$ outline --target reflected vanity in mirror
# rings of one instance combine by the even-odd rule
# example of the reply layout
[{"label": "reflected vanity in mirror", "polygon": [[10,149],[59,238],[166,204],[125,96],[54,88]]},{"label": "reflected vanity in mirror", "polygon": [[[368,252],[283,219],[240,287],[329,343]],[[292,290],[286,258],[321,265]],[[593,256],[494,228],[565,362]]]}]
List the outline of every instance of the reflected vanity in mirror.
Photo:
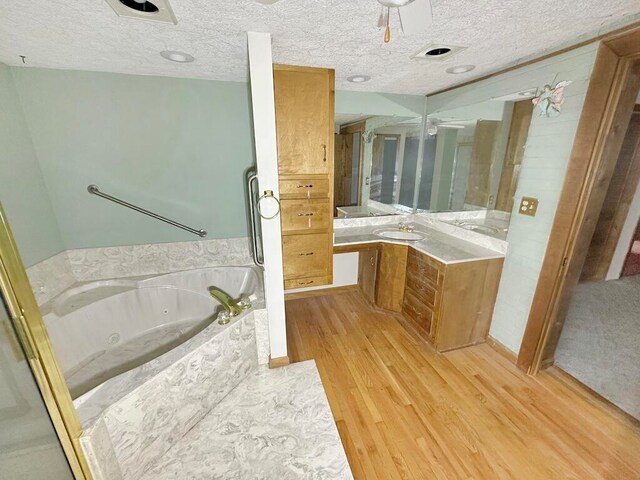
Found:
[{"label": "reflected vanity in mirror", "polygon": [[508,96],[453,110],[432,113],[427,118],[421,186],[417,207],[418,212],[435,212],[438,219],[472,231],[502,239],[506,237],[533,108],[533,104],[529,99],[515,98],[516,102]]},{"label": "reflected vanity in mirror", "polygon": [[354,217],[392,215],[400,213],[409,213],[413,211],[416,170],[422,120],[421,116],[367,116],[337,127],[335,146],[335,161],[334,196],[337,217]]},{"label": "reflected vanity in mirror", "polygon": [[448,110],[444,108],[429,113],[425,121],[421,116],[337,115],[335,142],[334,215],[345,218],[418,213],[472,231],[505,240],[507,232],[533,108],[530,98],[515,94]]}]

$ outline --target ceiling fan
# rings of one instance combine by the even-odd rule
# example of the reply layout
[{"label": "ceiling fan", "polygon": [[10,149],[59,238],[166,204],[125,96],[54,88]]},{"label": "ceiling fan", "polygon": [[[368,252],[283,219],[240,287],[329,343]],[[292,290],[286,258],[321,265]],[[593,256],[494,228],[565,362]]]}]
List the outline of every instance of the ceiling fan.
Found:
[{"label": "ceiling fan", "polygon": [[[379,18],[378,25],[380,28],[385,27],[384,42],[388,43],[391,38],[389,16],[392,8],[397,9],[402,31],[407,34],[420,33],[432,22],[432,11],[431,0],[377,0],[382,6],[382,11]],[[258,2],[267,5],[272,5],[280,0],[255,0]]]},{"label": "ceiling fan", "polygon": [[432,22],[432,11],[431,0],[377,0],[382,6],[382,11],[379,18],[378,27],[385,27],[384,42],[388,43],[391,38],[390,24],[389,19],[391,8],[397,8],[401,28],[403,32],[408,34],[419,33],[425,30],[426,26]]}]

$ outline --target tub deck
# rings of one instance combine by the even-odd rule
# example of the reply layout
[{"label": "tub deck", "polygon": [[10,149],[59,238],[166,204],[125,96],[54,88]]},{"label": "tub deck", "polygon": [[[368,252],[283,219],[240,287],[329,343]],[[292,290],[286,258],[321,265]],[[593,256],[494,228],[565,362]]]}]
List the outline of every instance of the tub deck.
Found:
[{"label": "tub deck", "polygon": [[346,480],[353,478],[346,457],[314,360],[310,360],[276,369],[261,368],[247,378],[165,454],[163,459],[145,473],[141,480],[158,480],[230,478],[248,479],[263,478],[286,480],[315,479],[319,478]]}]

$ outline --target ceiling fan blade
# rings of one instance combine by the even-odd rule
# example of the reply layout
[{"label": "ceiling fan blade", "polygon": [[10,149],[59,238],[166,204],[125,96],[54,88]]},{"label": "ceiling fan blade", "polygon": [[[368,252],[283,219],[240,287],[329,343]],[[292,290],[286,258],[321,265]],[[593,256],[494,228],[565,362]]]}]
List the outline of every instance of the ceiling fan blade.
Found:
[{"label": "ceiling fan blade", "polygon": [[257,2],[266,5],[270,5],[275,3],[279,1],[280,0],[254,0]]},{"label": "ceiling fan blade", "polygon": [[414,34],[424,32],[431,23],[433,19],[432,14],[431,0],[416,0],[400,8],[399,11],[403,28],[405,34]]},{"label": "ceiling fan blade", "polygon": [[398,16],[400,27],[401,30],[404,35],[405,32],[404,25],[403,23],[401,14],[399,8],[398,10]]},{"label": "ceiling fan blade", "polygon": [[386,26],[388,22],[389,9],[384,7],[382,7],[380,15],[378,21],[378,28],[382,28]]}]

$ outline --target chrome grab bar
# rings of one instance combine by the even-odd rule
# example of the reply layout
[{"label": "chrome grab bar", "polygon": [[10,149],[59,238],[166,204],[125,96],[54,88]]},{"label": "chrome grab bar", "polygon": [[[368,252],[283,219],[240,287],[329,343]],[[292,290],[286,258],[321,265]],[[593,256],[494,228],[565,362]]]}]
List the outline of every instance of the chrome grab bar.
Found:
[{"label": "chrome grab bar", "polygon": [[87,191],[91,194],[104,198],[118,204],[136,211],[156,219],[192,233],[201,237],[205,237],[207,233],[204,229],[197,230],[179,223],[157,214],[107,194],[100,191],[97,185],[92,184],[87,187]]},{"label": "chrome grab bar", "polygon": [[255,196],[254,184],[257,183],[258,178],[257,174],[251,174],[247,179],[249,202],[250,226],[250,230],[252,245],[252,253],[255,264],[259,266],[264,266],[264,259],[260,258],[257,232],[256,225],[256,212],[257,206],[255,202],[256,194]]}]

